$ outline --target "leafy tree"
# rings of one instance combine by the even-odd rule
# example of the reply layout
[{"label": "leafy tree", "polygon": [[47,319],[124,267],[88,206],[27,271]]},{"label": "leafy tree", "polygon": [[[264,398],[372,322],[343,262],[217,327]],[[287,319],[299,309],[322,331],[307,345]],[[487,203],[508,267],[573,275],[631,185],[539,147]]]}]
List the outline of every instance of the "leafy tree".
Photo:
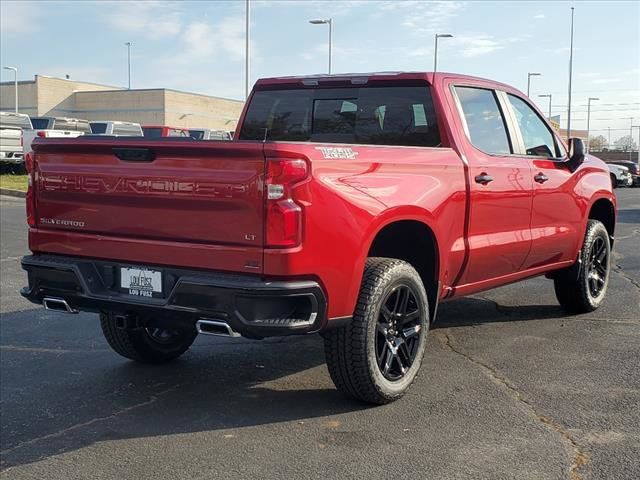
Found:
[{"label": "leafy tree", "polygon": [[620,150],[625,151],[633,150],[637,150],[637,146],[631,135],[627,135],[620,138],[614,142],[615,147]]},{"label": "leafy tree", "polygon": [[589,140],[589,151],[598,151],[596,152],[602,151],[608,146],[607,143],[607,138],[601,135],[599,135],[595,137],[591,137]]}]

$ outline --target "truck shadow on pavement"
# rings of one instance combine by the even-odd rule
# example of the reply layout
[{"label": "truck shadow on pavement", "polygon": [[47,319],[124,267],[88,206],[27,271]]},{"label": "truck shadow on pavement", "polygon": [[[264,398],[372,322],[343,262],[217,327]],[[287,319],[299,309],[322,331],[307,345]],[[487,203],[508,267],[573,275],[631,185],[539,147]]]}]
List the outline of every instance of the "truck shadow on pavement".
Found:
[{"label": "truck shadow on pavement", "polygon": [[[326,370],[322,341],[319,336],[273,338],[261,341],[200,338],[183,358],[162,366],[140,365],[126,360],[111,352],[101,335],[96,315],[84,314],[68,316],[37,309],[3,314],[1,335],[2,371],[2,433],[0,469],[34,462],[102,442],[183,434],[204,434],[225,438],[235,436],[241,428],[287,423],[286,429],[305,428],[304,424],[327,421],[323,417],[372,408],[346,398],[335,390]],[[483,323],[560,317],[564,314],[558,306],[503,307],[485,299],[468,298],[441,305],[435,328],[449,328]]]},{"label": "truck shadow on pavement", "polygon": [[139,365],[117,356],[101,337],[97,316],[85,314],[68,316],[35,310],[3,314],[1,337],[2,370],[1,395],[2,413],[1,470],[73,451],[104,441],[206,432],[220,436],[237,434],[236,429],[293,421],[289,429],[327,416],[369,408],[364,404],[349,400],[336,391],[326,371],[322,341],[319,336],[274,338],[262,341],[198,338],[190,351],[177,361],[160,366]]}]

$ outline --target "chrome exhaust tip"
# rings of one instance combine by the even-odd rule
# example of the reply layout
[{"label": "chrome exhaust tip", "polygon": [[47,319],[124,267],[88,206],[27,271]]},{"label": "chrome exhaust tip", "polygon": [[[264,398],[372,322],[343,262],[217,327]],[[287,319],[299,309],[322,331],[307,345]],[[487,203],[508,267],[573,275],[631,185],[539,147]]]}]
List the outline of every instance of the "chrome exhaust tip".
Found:
[{"label": "chrome exhaust tip", "polygon": [[42,302],[45,310],[62,312],[72,314],[77,314],[78,310],[71,308],[68,303],[64,299],[52,297],[45,297]]},{"label": "chrome exhaust tip", "polygon": [[241,335],[233,330],[227,322],[220,320],[203,319],[199,319],[196,323],[196,328],[198,333],[201,334],[218,336],[229,337],[240,337]]}]

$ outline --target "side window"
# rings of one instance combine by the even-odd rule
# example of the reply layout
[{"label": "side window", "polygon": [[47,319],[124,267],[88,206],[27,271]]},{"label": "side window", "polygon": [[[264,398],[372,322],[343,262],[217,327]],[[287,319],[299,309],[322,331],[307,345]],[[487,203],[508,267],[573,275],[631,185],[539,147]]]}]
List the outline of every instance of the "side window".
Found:
[{"label": "side window", "polygon": [[556,157],[560,156],[553,134],[547,126],[533,109],[523,100],[518,97],[508,94],[509,100],[513,108],[523,139],[527,156],[533,156]]},{"label": "side window", "polygon": [[491,90],[472,87],[455,87],[465,118],[471,142],[479,149],[486,153],[493,154],[510,154],[512,151],[504,120],[495,93]]}]

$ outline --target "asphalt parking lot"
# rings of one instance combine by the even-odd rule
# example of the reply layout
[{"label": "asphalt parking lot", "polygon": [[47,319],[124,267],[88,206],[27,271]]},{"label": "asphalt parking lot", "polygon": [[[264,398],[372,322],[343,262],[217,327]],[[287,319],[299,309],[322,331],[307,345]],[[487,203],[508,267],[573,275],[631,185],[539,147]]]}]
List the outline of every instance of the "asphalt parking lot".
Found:
[{"label": "asphalt parking lot", "polygon": [[614,268],[605,305],[593,314],[566,317],[558,307],[550,280],[539,278],[441,305],[437,326],[432,330],[421,374],[407,397],[391,405],[374,408],[347,400],[335,391],[325,367],[321,339],[317,336],[260,341],[199,338],[186,356],[165,367],[139,366],[113,354],[103,340],[96,315],[50,313],[23,300],[17,292],[26,280],[18,260],[27,251],[22,199],[1,198],[1,308],[0,335],[1,477],[9,479],[305,478],[564,479],[640,479],[640,189],[618,189],[619,212]]}]

